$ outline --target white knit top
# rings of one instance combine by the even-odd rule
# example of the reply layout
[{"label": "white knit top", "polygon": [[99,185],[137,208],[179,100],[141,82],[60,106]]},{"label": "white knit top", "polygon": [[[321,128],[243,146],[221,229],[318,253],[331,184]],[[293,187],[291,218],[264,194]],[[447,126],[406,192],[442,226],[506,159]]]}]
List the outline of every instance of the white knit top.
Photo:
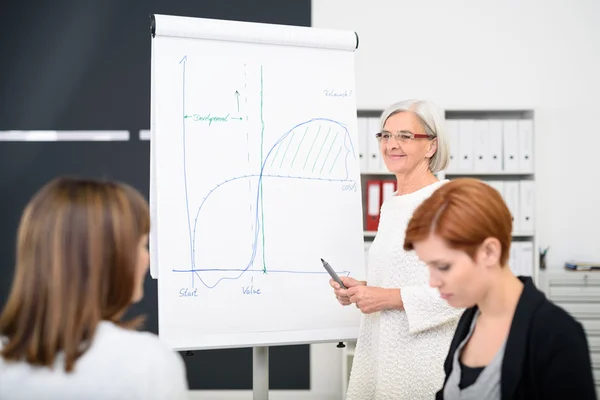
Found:
[{"label": "white knit top", "polygon": [[448,180],[442,180],[410,194],[390,197],[381,207],[379,229],[369,251],[367,273],[367,282],[370,287],[400,288],[405,310],[386,310],[381,312],[363,315],[346,399],[351,400],[362,400],[405,399],[409,400],[432,399],[443,384],[444,375],[443,366],[456,325],[463,310],[451,307],[439,296],[439,292],[428,285],[429,274],[426,265],[418,259],[414,251],[408,252],[402,250],[406,227],[416,207]]}]

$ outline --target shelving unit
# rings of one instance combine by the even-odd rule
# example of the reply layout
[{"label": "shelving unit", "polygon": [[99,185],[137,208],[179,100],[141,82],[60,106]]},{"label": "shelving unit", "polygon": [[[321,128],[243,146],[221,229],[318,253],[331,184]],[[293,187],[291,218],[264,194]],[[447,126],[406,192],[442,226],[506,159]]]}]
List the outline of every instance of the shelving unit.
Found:
[{"label": "shelving unit", "polygon": [[536,230],[535,205],[535,156],[534,152],[535,134],[535,118],[534,111],[530,109],[520,110],[445,110],[446,125],[452,158],[449,168],[438,175],[441,179],[446,178],[451,179],[463,177],[473,177],[485,181],[500,191],[513,216],[513,241],[509,265],[519,274],[530,274],[537,285],[539,281],[539,260]]},{"label": "shelving unit", "polygon": [[540,286],[550,300],[567,311],[582,324],[586,333],[597,394],[600,398],[600,272],[592,271],[566,271],[558,269],[540,272]]},{"label": "shelving unit", "polygon": [[[536,285],[539,280],[539,262],[535,214],[535,157],[534,153],[535,133],[535,118],[533,109],[506,110],[448,109],[444,113],[452,160],[448,168],[436,175],[441,179],[453,179],[463,177],[473,177],[485,181],[500,191],[514,216],[510,264],[519,273],[528,269]],[[363,201],[365,252],[376,235],[376,230],[367,228],[368,208],[368,182],[380,180],[395,179],[394,175],[385,169],[385,165],[379,159],[379,146],[374,136],[379,128],[379,119],[383,110],[358,110],[359,150],[361,160],[361,182]],[[354,354],[355,343],[347,343],[343,358],[343,392],[345,394]],[[531,207],[526,212],[521,213],[522,203]],[[504,191],[505,185],[510,190]]]},{"label": "shelving unit", "polygon": [[[534,281],[538,281],[539,258],[537,252],[535,221],[535,160],[533,150],[535,135],[534,111],[529,109],[517,110],[445,110],[445,119],[452,160],[448,168],[437,174],[440,179],[452,179],[462,177],[474,177],[489,183],[501,192],[514,217],[513,241],[516,249],[526,243],[531,257],[527,259],[527,264],[519,267],[517,272],[529,271]],[[393,180],[395,176],[386,170],[384,164],[379,158],[379,146],[374,136],[379,127],[379,118],[382,110],[359,110],[359,151],[361,155],[361,180],[363,196],[363,213],[368,219],[368,195],[367,182],[377,180]],[[364,239],[370,242],[375,236],[376,230],[368,229],[365,221]],[[502,187],[506,185],[509,190],[505,194]],[[524,204],[528,204],[530,208],[525,212]],[[380,197],[379,206],[384,201]]]}]

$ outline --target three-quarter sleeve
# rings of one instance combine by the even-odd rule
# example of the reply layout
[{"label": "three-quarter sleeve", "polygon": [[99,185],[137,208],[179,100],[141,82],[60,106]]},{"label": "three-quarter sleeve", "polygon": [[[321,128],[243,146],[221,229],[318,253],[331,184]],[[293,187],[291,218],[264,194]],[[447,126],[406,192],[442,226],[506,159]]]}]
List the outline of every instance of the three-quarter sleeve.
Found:
[{"label": "three-quarter sleeve", "polygon": [[457,321],[465,309],[451,307],[445,300],[440,297],[438,290],[426,285],[419,285],[417,286],[407,286],[400,289],[404,308],[408,321],[409,329],[409,333],[413,334],[427,330],[444,324],[453,321]]}]

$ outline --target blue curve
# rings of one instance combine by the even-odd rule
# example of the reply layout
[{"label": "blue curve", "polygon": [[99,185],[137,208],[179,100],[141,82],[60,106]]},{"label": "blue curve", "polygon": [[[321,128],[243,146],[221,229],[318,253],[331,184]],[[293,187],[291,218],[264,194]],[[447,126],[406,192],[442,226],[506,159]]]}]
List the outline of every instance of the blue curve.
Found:
[{"label": "blue curve", "polygon": [[[260,173],[240,176],[229,179],[217,185],[209,191],[197,210],[194,222],[192,244],[193,244],[192,251],[192,270],[204,286],[210,289],[214,288],[223,280],[235,280],[240,278],[253,264],[256,258],[259,229],[259,208],[258,206],[261,186],[263,177],[273,177],[289,179],[314,180],[334,181],[343,182],[348,181],[347,159],[351,152],[355,156],[354,150],[351,140],[348,140],[352,148],[348,148],[347,140],[350,135],[344,125],[334,120],[323,118],[314,118],[298,124],[281,136],[270,149],[262,163]],[[195,236],[199,214],[208,198],[220,187],[230,182],[240,179],[241,178],[259,177],[256,193],[255,222],[254,241],[252,245],[253,250],[247,265],[243,268],[238,276],[232,277],[223,277],[216,281],[212,286],[207,284],[196,271],[195,266],[195,245],[196,243]],[[266,165],[274,149],[296,129],[315,121],[323,121],[333,123],[341,127],[345,131],[344,146],[347,150],[345,160],[345,170],[346,174],[343,179],[315,178],[307,177],[298,177],[275,175],[267,175],[263,174]]]},{"label": "blue curve", "polygon": [[[243,175],[229,179],[213,187],[204,198],[197,211],[194,221],[193,233],[189,231],[190,239],[191,270],[173,270],[173,272],[192,272],[192,287],[194,287],[194,274],[198,277],[202,284],[209,289],[216,287],[222,280],[235,280],[240,278],[253,264],[256,256],[259,228],[259,209],[258,204],[260,200],[260,189],[262,185],[263,176],[287,179],[300,179],[315,180],[336,181],[343,182],[348,181],[348,156],[352,155],[356,159],[356,154],[352,142],[349,137],[349,133],[345,125],[337,121],[326,118],[314,118],[298,124],[293,127],[281,136],[273,145],[269,150],[261,165],[260,174]],[[216,281],[212,286],[207,284],[198,273],[199,269],[195,269],[195,242],[197,223],[199,214],[206,201],[214,191],[225,184],[240,179],[258,177],[255,213],[255,230],[253,247],[253,251],[249,261],[245,268],[240,269],[240,274],[235,277],[223,277]],[[340,126],[345,132],[344,142],[343,143],[346,150],[346,155],[344,161],[346,174],[344,179],[337,179],[298,177],[275,175],[263,175],[266,164],[274,149],[296,129],[300,127],[316,121],[329,122]],[[183,146],[184,182],[185,188],[186,208],[188,215],[188,231],[190,222],[189,213],[187,175],[187,166],[185,160],[186,147],[185,138],[185,118],[183,118]],[[185,66],[186,56],[179,62],[183,64],[183,79],[184,87],[183,97],[185,101]],[[299,272],[287,271],[287,273],[301,273]],[[183,111],[185,117],[185,108]]]}]

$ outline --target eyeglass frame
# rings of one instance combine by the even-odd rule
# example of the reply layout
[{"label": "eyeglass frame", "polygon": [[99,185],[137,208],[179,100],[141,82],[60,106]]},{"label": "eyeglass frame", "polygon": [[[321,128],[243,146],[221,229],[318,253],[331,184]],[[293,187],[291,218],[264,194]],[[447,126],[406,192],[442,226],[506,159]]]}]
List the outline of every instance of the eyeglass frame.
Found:
[{"label": "eyeglass frame", "polygon": [[[386,133],[390,135],[390,137],[394,137],[397,141],[405,143],[410,142],[415,139],[426,138],[432,140],[436,138],[436,136],[432,136],[427,134],[416,134],[411,132],[407,130],[402,130],[395,134],[391,133],[393,132],[385,131],[378,132],[374,135],[380,144],[383,140],[383,134]],[[409,139],[404,140],[399,137],[404,134],[408,134],[413,136]]]}]

